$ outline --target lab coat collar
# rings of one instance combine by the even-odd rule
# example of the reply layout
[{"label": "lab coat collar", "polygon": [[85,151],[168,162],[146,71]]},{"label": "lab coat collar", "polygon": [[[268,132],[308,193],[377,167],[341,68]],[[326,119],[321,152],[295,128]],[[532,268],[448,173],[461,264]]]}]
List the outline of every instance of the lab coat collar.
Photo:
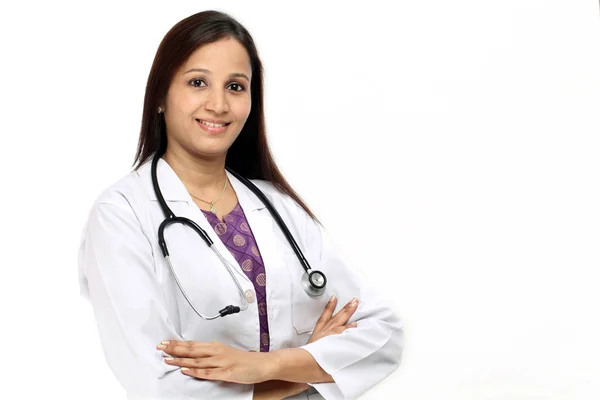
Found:
[{"label": "lab coat collar", "polygon": [[[195,204],[182,181],[168,163],[164,159],[160,158],[157,165],[157,177],[160,188],[165,201],[182,201],[191,204]],[[229,180],[238,198],[239,203],[244,210],[249,210],[253,211],[265,208],[265,205],[244,184],[236,178],[228,171],[226,171]],[[137,174],[141,177],[145,191],[151,200],[158,201],[156,194],[153,187],[151,175],[151,170],[152,158],[137,169]]]}]

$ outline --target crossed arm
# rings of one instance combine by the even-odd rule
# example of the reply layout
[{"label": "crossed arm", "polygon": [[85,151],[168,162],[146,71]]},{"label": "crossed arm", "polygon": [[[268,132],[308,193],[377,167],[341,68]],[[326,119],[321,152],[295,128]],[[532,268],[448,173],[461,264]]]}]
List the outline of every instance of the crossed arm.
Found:
[{"label": "crossed arm", "polygon": [[[193,372],[200,368],[190,366],[192,374],[183,373],[177,365],[177,360],[171,365],[157,352],[147,351],[164,339],[181,339],[174,328],[156,278],[152,246],[148,238],[142,232],[140,223],[128,204],[123,204],[120,196],[112,203],[99,202],[90,213],[79,251],[80,281],[83,296],[89,298],[93,306],[99,333],[110,368],[128,393],[146,398],[216,398],[247,399],[251,393],[257,398],[282,398],[305,390],[307,381],[326,398],[355,398],[384,378],[398,366],[403,344],[402,327],[400,321],[353,269],[347,267],[335,253],[318,226],[311,224],[304,237],[311,238],[304,247],[311,248],[320,265],[326,265],[329,276],[344,276],[337,284],[336,293],[347,298],[352,294],[359,296],[364,301],[351,317],[359,322],[359,329],[351,329],[343,335],[339,335],[348,319],[334,323],[326,316],[319,320],[308,343],[290,351],[280,351],[264,365],[269,373],[254,381],[254,387],[232,383],[231,377],[215,375],[221,367],[227,372],[235,371],[235,360],[241,353],[230,359],[207,353],[197,359],[221,362],[210,367],[212,378],[193,379]],[[248,363],[254,368],[261,364],[259,358],[251,358]],[[168,354],[178,358],[192,358],[187,354]],[[330,304],[330,318],[336,306]],[[240,351],[257,357],[261,354]],[[333,378],[322,375],[326,370]]]},{"label": "crossed arm", "polygon": [[[333,378],[323,370],[310,353],[302,348],[284,349],[266,353],[249,352],[233,348],[217,342],[174,341],[163,341],[157,348],[170,356],[165,359],[166,364],[180,366],[183,374],[196,378],[246,384],[254,384],[254,400],[280,399],[300,393],[309,388],[308,383],[324,383],[333,382]],[[346,324],[357,308],[357,302],[350,302],[337,313],[333,315],[337,300],[334,296],[326,306],[313,331],[308,343],[314,342],[324,337],[340,333],[349,328],[354,328],[356,324]]]}]

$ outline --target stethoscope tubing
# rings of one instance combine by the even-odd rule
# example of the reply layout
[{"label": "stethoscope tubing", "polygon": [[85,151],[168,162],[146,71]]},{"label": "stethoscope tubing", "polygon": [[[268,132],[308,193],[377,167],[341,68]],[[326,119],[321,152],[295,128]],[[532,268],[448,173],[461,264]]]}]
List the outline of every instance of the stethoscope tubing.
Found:
[{"label": "stethoscope tubing", "polygon": [[[231,314],[246,310],[249,305],[243,289],[235,275],[230,264],[220,253],[207,233],[196,223],[188,218],[176,216],[168,206],[159,187],[157,175],[157,165],[160,157],[157,153],[152,160],[151,173],[153,187],[159,203],[165,217],[158,230],[159,245],[176,283],[184,297],[196,314],[206,320],[211,320]],[[198,311],[185,291],[175,272],[164,236],[164,231],[170,224],[180,223],[191,228],[198,234],[221,261],[235,282],[243,302],[243,307],[230,305],[221,310],[216,315],[206,316]],[[281,229],[306,273],[302,276],[302,285],[307,294],[312,297],[320,296],[324,291],[327,280],[321,271],[312,271],[309,264],[283,220],[266,196],[250,181],[226,166],[227,171],[247,186],[264,204]],[[322,283],[317,285],[319,278],[321,278]],[[313,280],[313,275],[317,277]]]},{"label": "stethoscope tubing", "polygon": [[311,269],[309,264],[294,238],[279,214],[268,199],[256,185],[249,180],[243,177],[231,169],[230,167],[226,166],[226,170],[230,172],[235,177],[246,185],[263,203],[269,211],[286,237],[290,245],[295,253],[305,272],[310,273]]}]

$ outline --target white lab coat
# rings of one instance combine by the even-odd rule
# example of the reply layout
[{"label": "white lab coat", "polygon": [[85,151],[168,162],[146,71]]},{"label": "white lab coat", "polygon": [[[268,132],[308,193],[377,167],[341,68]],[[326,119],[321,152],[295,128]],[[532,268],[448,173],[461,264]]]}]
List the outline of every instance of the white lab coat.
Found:
[{"label": "white lab coat", "polygon": [[[204,320],[195,314],[179,290],[158,245],[157,230],[164,218],[152,186],[149,161],[104,191],[93,205],[83,232],[79,253],[80,293],[92,303],[104,352],[109,366],[131,399],[252,399],[254,386],[194,379],[181,373],[178,367],[163,363],[166,354],[154,348],[163,340],[217,341],[241,349],[259,351],[259,324],[257,302],[251,302],[247,310],[211,321]],[[228,173],[229,178],[254,235],[266,268],[266,287],[271,350],[300,347],[306,349],[336,383],[314,384],[310,390],[294,397],[300,399],[354,399],[382,380],[398,367],[403,349],[403,332],[400,319],[382,302],[373,288],[366,285],[359,272],[346,265],[336,254],[321,228],[288,196],[276,190],[270,182],[253,180],[277,209],[313,268],[323,271],[328,279],[326,293],[317,298],[309,298],[300,285],[303,268],[268,210],[246,186]],[[188,295],[201,313],[212,316],[226,305],[242,303],[239,292],[226,269],[201,238],[191,229],[175,223],[167,228],[165,234],[172,262]],[[245,291],[254,292],[253,285],[216,234],[169,164],[160,158],[158,165],[158,180],[165,200],[175,215],[192,219],[207,232],[220,252],[235,268],[235,275]],[[359,307],[349,322],[358,321],[357,327],[306,345],[316,322],[331,295],[338,296],[338,310],[354,297],[359,298]]]}]

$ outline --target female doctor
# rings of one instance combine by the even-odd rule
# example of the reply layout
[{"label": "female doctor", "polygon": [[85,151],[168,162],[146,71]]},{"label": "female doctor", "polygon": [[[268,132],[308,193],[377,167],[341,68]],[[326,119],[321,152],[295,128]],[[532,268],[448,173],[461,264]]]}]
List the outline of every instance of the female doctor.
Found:
[{"label": "female doctor", "polygon": [[[165,36],[158,49],[147,83],[135,170],[105,190],[94,203],[85,226],[79,251],[81,294],[91,301],[107,363],[131,399],[301,399],[355,399],[398,368],[403,346],[402,323],[360,275],[337,256],[316,218],[279,172],[270,153],[265,134],[262,67],[253,40],[245,28],[225,13],[209,11],[193,15],[177,23]],[[248,178],[278,213],[285,228],[280,225],[264,200],[244,182]],[[298,251],[283,231],[289,229]]]}]

